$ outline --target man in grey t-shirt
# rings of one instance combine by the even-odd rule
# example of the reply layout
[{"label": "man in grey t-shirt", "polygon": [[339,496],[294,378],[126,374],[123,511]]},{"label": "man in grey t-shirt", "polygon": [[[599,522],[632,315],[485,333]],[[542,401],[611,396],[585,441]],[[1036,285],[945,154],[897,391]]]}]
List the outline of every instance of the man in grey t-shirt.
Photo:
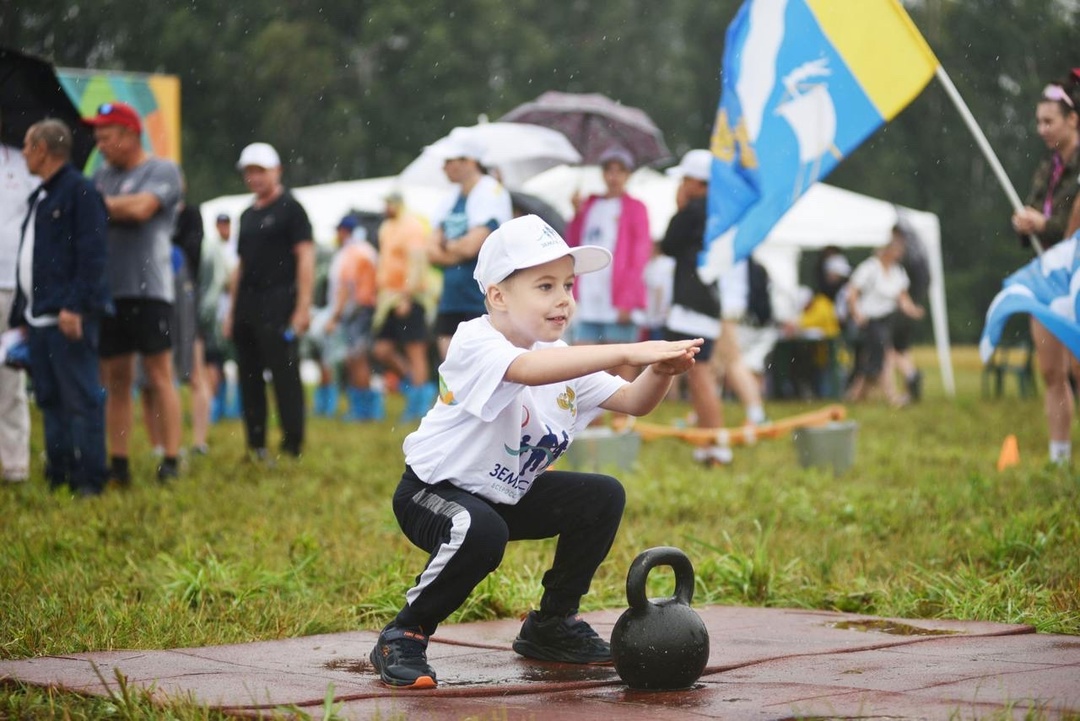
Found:
[{"label": "man in grey t-shirt", "polygon": [[147,382],[161,420],[166,452],[158,471],[159,482],[176,477],[181,431],[180,399],[174,384],[171,345],[174,291],[171,244],[181,193],[180,171],[175,163],[149,155],[141,143],[142,124],[136,110],[121,102],[110,102],[99,106],[97,115],[85,121],[94,127],[98,148],[106,162],[95,174],[94,181],[104,198],[109,217],[107,274],[117,313],[102,322],[100,349],[102,377],[107,391],[106,418],[112,478],[122,485],[129,483],[128,442],[132,424],[132,392],[135,354],[141,354]]}]

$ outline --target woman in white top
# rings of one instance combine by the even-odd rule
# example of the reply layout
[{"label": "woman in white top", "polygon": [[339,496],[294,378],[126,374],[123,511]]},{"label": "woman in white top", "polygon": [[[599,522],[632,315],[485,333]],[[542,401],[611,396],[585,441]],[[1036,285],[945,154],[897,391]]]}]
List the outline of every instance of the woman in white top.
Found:
[{"label": "woman in white top", "polygon": [[904,237],[899,228],[893,228],[890,241],[873,255],[858,265],[852,274],[848,284],[847,303],[851,319],[859,330],[859,347],[856,357],[855,373],[847,393],[849,401],[863,400],[874,387],[880,385],[888,401],[894,405],[903,405],[905,401],[898,395],[894,384],[890,354],[892,348],[891,317],[897,310],[915,319],[923,317],[925,310],[913,302],[908,292],[910,281],[901,263],[905,249]]}]

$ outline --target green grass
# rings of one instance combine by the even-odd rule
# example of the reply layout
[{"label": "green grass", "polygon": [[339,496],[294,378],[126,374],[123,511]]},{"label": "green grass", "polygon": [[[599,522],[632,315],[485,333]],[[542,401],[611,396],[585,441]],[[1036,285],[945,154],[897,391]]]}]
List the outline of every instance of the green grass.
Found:
[{"label": "green grass", "polygon": [[[900,410],[872,404],[849,408],[859,425],[856,465],[844,476],[798,467],[790,438],[738,449],[733,467],[706,471],[691,464],[689,446],[667,440],[645,444],[635,471],[620,475],[628,491],[628,507],[617,542],[584,601],[584,610],[625,607],[625,573],[632,559],[647,546],[674,545],[686,550],[697,570],[694,604],[732,604],[827,609],[912,618],[947,618],[1033,624],[1039,631],[1080,635],[1080,474],[1046,465],[1046,433],[1041,399],[981,399],[978,362],[970,348],[955,351],[959,391],[955,401],[943,398],[935,373],[928,372],[925,402]],[[379,627],[393,615],[426,556],[403,539],[391,512],[390,498],[402,469],[400,443],[410,428],[313,420],[304,459],[266,470],[243,461],[241,427],[234,421],[213,427],[211,457],[192,459],[188,472],[172,487],[157,487],[143,436],[133,441],[134,488],[87,501],[49,493],[39,475],[32,483],[0,490],[0,659],[112,649],[157,649],[243,642]],[[482,583],[452,622],[516,616],[535,606],[554,545],[546,541],[511,544],[501,569]],[[16,686],[0,691],[0,717],[64,718],[129,717],[162,712],[137,693],[126,701],[91,699]],[[1002,442],[1009,432],[1019,435],[1022,465],[1000,473],[993,468]],[[670,595],[674,581],[663,568],[650,575],[649,596]],[[167,709],[176,719],[218,718],[199,706],[178,704]],[[816,404],[769,403],[773,419],[810,409]],[[652,419],[671,420],[688,412],[684,403],[659,408]],[[741,420],[741,410],[729,406],[728,424]],[[924,352],[920,365],[929,369],[934,361]],[[42,442],[36,426],[35,455]]]}]

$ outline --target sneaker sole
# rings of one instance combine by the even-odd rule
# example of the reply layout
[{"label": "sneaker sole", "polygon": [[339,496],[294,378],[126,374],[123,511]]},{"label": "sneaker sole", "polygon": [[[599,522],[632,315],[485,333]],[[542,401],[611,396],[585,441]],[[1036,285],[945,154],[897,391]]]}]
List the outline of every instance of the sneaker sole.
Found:
[{"label": "sneaker sole", "polygon": [[514,641],[512,648],[515,652],[524,657],[536,660],[584,665],[609,665],[613,662],[610,656],[585,659],[578,657],[573,657],[568,654],[554,653],[543,647],[521,638]]},{"label": "sneaker sole", "polygon": [[402,680],[389,677],[385,674],[377,660],[377,655],[375,648],[368,657],[374,668],[379,674],[381,683],[389,688],[402,689],[414,689],[419,690],[436,688],[437,684],[436,680],[430,676],[421,676],[410,682],[405,682]]}]

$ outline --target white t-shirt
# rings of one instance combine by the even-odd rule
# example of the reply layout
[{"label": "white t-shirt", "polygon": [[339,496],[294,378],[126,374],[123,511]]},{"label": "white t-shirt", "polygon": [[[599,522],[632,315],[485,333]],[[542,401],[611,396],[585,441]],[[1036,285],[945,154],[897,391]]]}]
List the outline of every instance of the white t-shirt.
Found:
[{"label": "white t-shirt", "polygon": [[493,220],[501,224],[511,219],[513,215],[510,193],[491,175],[483,175],[477,182],[466,197],[464,214],[457,214],[453,212],[461,193],[460,188],[456,186],[454,190],[443,198],[441,204],[432,216],[434,227],[445,223],[444,234],[447,240],[454,240],[466,234],[471,228],[484,225]]},{"label": "white t-shirt", "polygon": [[679,304],[672,304],[666,322],[666,328],[677,333],[694,337],[701,337],[707,340],[716,340],[721,335],[721,323],[719,318],[704,314]]},{"label": "white t-shirt", "polygon": [[749,261],[744,259],[735,263],[720,277],[718,283],[722,318],[729,320],[740,320],[747,314],[750,287],[749,280]]},{"label": "white t-shirt", "polygon": [[896,311],[900,295],[908,289],[910,281],[902,265],[895,263],[887,271],[878,257],[874,255],[866,259],[856,267],[852,274],[848,285],[858,291],[858,309],[867,319],[877,319],[885,317]]},{"label": "white t-shirt", "polygon": [[[491,325],[488,315],[460,324],[451,341],[445,362],[439,367],[439,400],[425,416],[417,430],[406,437],[403,446],[406,462],[420,478],[431,485],[447,480],[461,489],[495,503],[514,505],[528,491],[535,478],[565,451],[577,432],[586,427],[601,411],[600,405],[627,382],[603,371],[572,380],[541,386],[526,386],[503,379],[511,362],[527,350],[515,346]],[[566,345],[562,340],[554,343],[537,343],[533,350]]]},{"label": "white t-shirt", "polygon": [[40,182],[38,178],[29,173],[24,158],[19,150],[10,146],[0,145],[0,290],[14,290],[16,279],[16,257],[18,253],[22,225],[28,211],[27,198]]},{"label": "white t-shirt", "polygon": [[664,255],[654,255],[645,266],[643,273],[643,279],[647,290],[646,308],[632,311],[632,319],[637,325],[651,329],[664,328],[672,302],[675,266],[676,262],[674,258]]},{"label": "white t-shirt", "polygon": [[35,222],[38,204],[45,198],[46,194],[43,190],[36,203],[31,209],[25,233],[17,254],[18,274],[18,283],[25,297],[26,306],[24,314],[25,319],[31,326],[41,328],[58,324],[58,317],[54,315],[33,316],[31,312],[33,305],[33,259],[36,236]]},{"label": "white t-shirt", "polygon": [[[577,295],[578,307],[576,317],[579,321],[599,323],[615,323],[618,319],[618,310],[614,307],[612,299],[613,264],[608,264],[604,269],[577,277]],[[581,244],[586,245],[595,245],[605,248],[614,254],[622,205],[622,197],[600,198],[593,202],[583,223]]]}]

